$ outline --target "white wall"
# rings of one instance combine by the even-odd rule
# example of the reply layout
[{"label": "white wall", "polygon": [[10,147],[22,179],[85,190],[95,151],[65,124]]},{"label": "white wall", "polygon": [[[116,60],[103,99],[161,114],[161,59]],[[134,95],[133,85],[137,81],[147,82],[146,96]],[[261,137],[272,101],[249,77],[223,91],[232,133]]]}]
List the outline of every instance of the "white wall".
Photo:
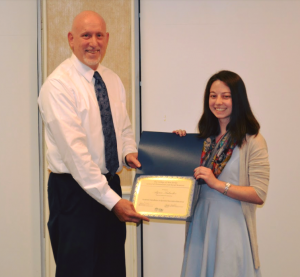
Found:
[{"label": "white wall", "polygon": [[24,1],[10,0],[6,1],[0,0],[0,7],[0,128],[0,217],[1,221],[0,228],[0,277],[41,277],[40,220],[39,187],[38,121],[37,98],[37,0]]},{"label": "white wall", "polygon": [[[259,249],[261,261],[262,275],[266,277],[299,276],[300,266],[298,259],[300,252],[300,241],[299,236],[300,222],[299,211],[300,207],[298,198],[300,194],[299,176],[297,164],[300,152],[298,148],[300,113],[300,80],[299,75],[300,53],[300,1],[262,1],[258,0],[242,1],[160,0],[141,0],[141,42],[142,106],[142,129],[149,131],[170,131],[180,128],[185,129],[189,132],[195,132],[197,123],[202,112],[202,102],[205,85],[209,77],[219,70],[226,69],[237,72],[245,81],[251,106],[262,127],[261,131],[268,143],[271,167],[271,177],[268,198],[265,205],[257,211]],[[149,241],[145,241],[145,251],[153,247],[152,240],[163,240],[160,236],[150,236],[151,232],[148,237]],[[146,262],[149,269],[154,268],[157,255],[148,254],[145,259],[153,258]],[[179,256],[183,253],[176,250],[173,254]],[[164,249],[165,245],[161,242],[160,247]],[[145,276],[153,276],[150,271]],[[156,277],[168,275],[162,273]]]}]

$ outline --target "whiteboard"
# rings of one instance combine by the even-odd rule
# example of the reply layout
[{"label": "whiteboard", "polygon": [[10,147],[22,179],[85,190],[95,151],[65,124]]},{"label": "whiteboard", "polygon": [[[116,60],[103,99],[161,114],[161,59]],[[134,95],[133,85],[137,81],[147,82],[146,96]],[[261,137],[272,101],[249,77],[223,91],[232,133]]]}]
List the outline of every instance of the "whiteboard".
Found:
[{"label": "whiteboard", "polygon": [[[299,127],[300,117],[300,79],[299,75],[300,53],[300,1],[242,1],[158,0],[141,0],[140,5],[141,75],[141,118],[143,131],[159,131],[170,132],[175,129],[185,129],[189,132],[195,132],[202,110],[204,88],[209,77],[219,70],[226,69],[238,73],[243,79],[246,85],[249,99],[253,111],[262,126],[261,131],[268,144],[271,168],[271,174],[268,198],[263,208],[257,210],[258,241],[262,275],[266,277],[299,276],[300,266],[298,259],[300,252],[300,241],[299,237],[300,219],[298,212],[300,208],[299,200],[300,189],[297,164],[300,153],[296,142],[300,135]],[[168,269],[162,266],[160,273],[153,273],[160,261],[168,254],[166,249],[172,249],[172,256],[167,258],[176,261],[181,260],[183,248],[182,226],[178,226],[178,233],[169,231],[170,240],[177,239],[177,244],[169,243],[164,244],[164,239],[158,232],[145,229],[144,245],[145,257],[145,277],[156,276],[179,276],[178,265],[174,265],[176,272],[168,275]],[[296,140],[293,146],[292,138]]]}]

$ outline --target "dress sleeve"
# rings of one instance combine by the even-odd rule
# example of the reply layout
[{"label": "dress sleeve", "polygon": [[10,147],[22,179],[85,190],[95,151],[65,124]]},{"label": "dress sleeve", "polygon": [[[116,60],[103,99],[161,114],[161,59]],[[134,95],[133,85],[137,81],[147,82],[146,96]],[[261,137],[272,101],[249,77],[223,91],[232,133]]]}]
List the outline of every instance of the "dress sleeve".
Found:
[{"label": "dress sleeve", "polygon": [[87,146],[87,137],[80,118],[78,115],[76,105],[76,99],[72,90],[59,80],[50,79],[43,85],[38,102],[43,120],[45,125],[46,131],[50,133],[54,143],[57,147],[62,160],[72,176],[78,183],[90,196],[110,210],[121,198],[110,188],[104,175],[102,175],[98,165],[92,159]]}]

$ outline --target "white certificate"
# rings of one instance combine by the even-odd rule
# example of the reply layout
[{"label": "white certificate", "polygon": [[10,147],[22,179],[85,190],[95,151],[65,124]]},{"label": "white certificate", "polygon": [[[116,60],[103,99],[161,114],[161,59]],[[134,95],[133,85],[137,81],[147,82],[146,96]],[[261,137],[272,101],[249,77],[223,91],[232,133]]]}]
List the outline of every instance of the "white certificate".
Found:
[{"label": "white certificate", "polygon": [[194,177],[176,176],[151,176],[147,175],[138,177],[132,192],[132,199],[136,211],[146,216],[156,218],[185,220],[191,216],[192,202],[194,193],[195,181]]}]

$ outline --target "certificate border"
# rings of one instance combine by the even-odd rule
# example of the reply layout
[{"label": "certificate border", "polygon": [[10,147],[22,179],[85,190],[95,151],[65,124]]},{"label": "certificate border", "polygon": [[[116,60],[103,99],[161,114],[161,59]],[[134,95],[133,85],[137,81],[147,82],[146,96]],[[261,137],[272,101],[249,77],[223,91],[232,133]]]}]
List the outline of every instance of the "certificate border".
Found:
[{"label": "certificate border", "polygon": [[191,218],[192,211],[192,207],[194,195],[195,185],[195,180],[193,177],[185,176],[176,176],[154,175],[140,175],[136,180],[133,186],[131,194],[131,198],[134,206],[136,206],[136,204],[140,188],[140,183],[142,179],[152,179],[156,178],[175,179],[186,179],[192,182],[190,188],[188,201],[187,206],[187,211],[185,215],[168,214],[164,214],[159,212],[153,212],[149,213],[145,212],[140,213],[148,217],[158,219],[168,219],[183,220],[187,220],[190,216]]}]

